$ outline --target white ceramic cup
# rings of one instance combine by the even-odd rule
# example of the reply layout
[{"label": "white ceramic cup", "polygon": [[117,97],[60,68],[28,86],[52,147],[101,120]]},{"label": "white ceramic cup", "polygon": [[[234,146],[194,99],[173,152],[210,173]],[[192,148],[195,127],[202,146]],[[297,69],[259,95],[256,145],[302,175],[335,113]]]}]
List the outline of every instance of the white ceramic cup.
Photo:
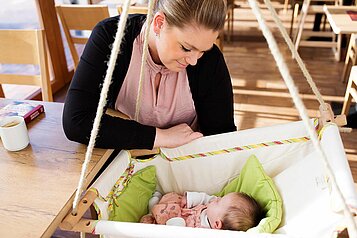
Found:
[{"label": "white ceramic cup", "polygon": [[7,117],[2,117],[0,120],[0,134],[3,145],[6,150],[11,151],[18,151],[24,149],[29,143],[29,138],[27,128],[23,117],[19,116],[5,116]]}]

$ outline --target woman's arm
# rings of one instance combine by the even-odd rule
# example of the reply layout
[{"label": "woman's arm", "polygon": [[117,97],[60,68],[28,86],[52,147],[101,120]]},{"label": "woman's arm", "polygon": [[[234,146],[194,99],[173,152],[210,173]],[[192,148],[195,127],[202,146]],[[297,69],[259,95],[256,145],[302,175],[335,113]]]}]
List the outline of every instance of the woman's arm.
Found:
[{"label": "woman's arm", "polygon": [[[111,50],[110,45],[113,43],[117,25],[118,18],[109,18],[98,24],[93,30],[90,38],[87,43],[79,64],[72,81],[67,94],[63,113],[63,126],[66,136],[71,140],[86,144],[88,143],[97,109],[102,84],[106,73],[108,60]],[[149,149],[153,148],[156,132],[156,128],[139,124],[137,122],[109,116],[103,115],[96,143],[96,147],[117,149],[142,149]],[[108,96],[108,103],[115,101],[118,92],[126,73],[126,69],[125,65],[129,65],[131,54],[131,48],[127,49],[130,41],[134,34],[128,31],[125,38],[126,42],[126,50],[122,55],[118,56],[117,65],[113,75],[113,79]]]}]

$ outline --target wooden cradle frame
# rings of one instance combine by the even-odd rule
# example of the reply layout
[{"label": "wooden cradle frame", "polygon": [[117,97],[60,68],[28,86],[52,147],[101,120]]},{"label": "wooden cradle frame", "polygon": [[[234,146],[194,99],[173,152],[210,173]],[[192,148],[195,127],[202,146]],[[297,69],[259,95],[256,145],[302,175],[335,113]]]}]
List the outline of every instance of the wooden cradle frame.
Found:
[{"label": "wooden cradle frame", "polygon": [[[90,207],[98,197],[97,193],[91,190],[87,190],[87,191],[81,200],[78,206],[77,214],[73,215],[74,214],[70,213],[65,217],[59,227],[64,230],[79,232],[91,233],[94,231],[96,224],[99,220],[89,219],[83,218],[83,216]],[[346,120],[344,116],[339,116],[335,118],[330,106],[328,105],[326,111],[320,111],[321,116],[318,121],[323,125],[333,122],[337,124],[343,124]],[[156,150],[152,151],[148,150],[132,150],[129,154],[133,157],[151,154],[151,155],[156,154],[160,151]]]}]

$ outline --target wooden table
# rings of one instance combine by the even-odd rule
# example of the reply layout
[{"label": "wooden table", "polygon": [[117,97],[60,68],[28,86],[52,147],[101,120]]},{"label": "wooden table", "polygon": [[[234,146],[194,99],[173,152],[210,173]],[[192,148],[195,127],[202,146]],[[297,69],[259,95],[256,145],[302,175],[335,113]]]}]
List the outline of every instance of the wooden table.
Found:
[{"label": "wooden table", "polygon": [[[353,11],[357,11],[357,7],[353,6],[329,6],[325,5],[324,8],[327,18],[334,32],[334,33],[339,35],[337,39],[338,39],[337,45],[341,47],[341,35],[344,34],[348,34],[357,33],[357,21],[353,21],[350,17],[347,12],[349,10]],[[341,60],[340,54],[341,55],[340,49],[337,49],[336,58],[337,60]]]},{"label": "wooden table", "polygon": [[[36,102],[43,104],[45,108],[45,112],[27,125],[29,131],[30,145],[23,150],[16,152],[7,152],[0,141],[0,237],[22,237],[26,238],[35,237],[50,237],[64,217],[71,208],[72,202],[79,178],[84,155],[86,150],[86,146],[67,140],[62,129],[62,115],[63,103],[58,103]],[[86,185],[90,182],[111,153],[111,150],[95,149],[88,170]],[[0,99],[0,108],[11,102],[12,100]]]}]

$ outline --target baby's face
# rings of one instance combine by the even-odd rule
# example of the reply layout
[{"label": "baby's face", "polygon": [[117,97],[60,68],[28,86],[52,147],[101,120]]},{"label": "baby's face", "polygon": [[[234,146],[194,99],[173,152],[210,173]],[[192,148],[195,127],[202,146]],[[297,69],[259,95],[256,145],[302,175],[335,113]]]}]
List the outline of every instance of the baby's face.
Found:
[{"label": "baby's face", "polygon": [[227,212],[229,208],[233,203],[235,198],[236,198],[232,192],[231,194],[227,194],[227,195],[221,198],[219,196],[218,198],[213,200],[208,204],[207,209],[207,216],[209,221],[211,225],[212,226],[215,221],[218,220],[222,220],[224,216]]}]

